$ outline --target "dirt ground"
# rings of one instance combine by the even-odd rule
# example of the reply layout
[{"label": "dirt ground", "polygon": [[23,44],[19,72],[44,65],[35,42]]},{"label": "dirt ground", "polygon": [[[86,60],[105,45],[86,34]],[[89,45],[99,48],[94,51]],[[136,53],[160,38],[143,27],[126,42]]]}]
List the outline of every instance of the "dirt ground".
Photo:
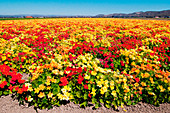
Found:
[{"label": "dirt ground", "polygon": [[[73,103],[68,103],[70,104],[63,105],[59,107],[54,107],[53,109],[47,110],[48,109],[42,110],[37,110],[38,113],[170,113],[170,103],[165,103],[160,105],[160,107],[155,107],[155,106],[144,103],[137,103],[139,104],[132,106],[128,106],[124,108],[127,110],[126,112],[122,110],[122,108],[118,107],[119,111],[116,111],[112,108],[108,109],[104,107],[103,106],[95,110],[91,109],[93,108],[93,106],[85,108],[80,108],[79,105],[77,105]],[[10,97],[12,96],[2,96],[0,99],[0,113],[36,113],[36,110],[34,110],[33,106],[29,107],[26,105],[22,105],[20,106],[17,100],[14,100]]]}]

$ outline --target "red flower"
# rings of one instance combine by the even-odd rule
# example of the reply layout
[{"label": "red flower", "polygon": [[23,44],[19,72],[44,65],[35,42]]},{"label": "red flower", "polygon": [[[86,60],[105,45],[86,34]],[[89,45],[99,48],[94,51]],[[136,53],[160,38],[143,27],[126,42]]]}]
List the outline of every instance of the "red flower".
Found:
[{"label": "red flower", "polygon": [[19,88],[17,93],[22,94],[23,93],[23,89],[21,88]]},{"label": "red flower", "polygon": [[139,78],[135,78],[135,81],[138,82],[141,80]]},{"label": "red flower", "polygon": [[25,80],[20,79],[17,81],[21,84],[25,82]]},{"label": "red flower", "polygon": [[142,94],[142,91],[139,91],[139,94]]},{"label": "red flower", "polygon": [[7,85],[7,83],[8,82],[4,81],[0,84],[0,88],[5,88],[3,87]]},{"label": "red flower", "polygon": [[121,60],[120,62],[122,67],[123,66],[125,65],[123,61]]},{"label": "red flower", "polygon": [[0,72],[3,72],[1,73],[7,76],[10,70],[10,67],[4,64],[2,65],[0,65]]},{"label": "red flower", "polygon": [[84,69],[85,73],[87,70],[87,68],[85,66]]},{"label": "red flower", "polygon": [[28,86],[23,85],[22,87],[22,91],[25,92],[28,90]]},{"label": "red flower", "polygon": [[11,93],[12,91],[14,87],[14,86],[11,85],[7,88],[10,89]]},{"label": "red flower", "polygon": [[61,77],[60,82],[61,80],[61,84],[58,85],[60,86],[65,86],[69,83],[68,82],[66,77]]},{"label": "red flower", "polygon": [[19,87],[18,86],[14,88],[16,89],[14,90],[18,91]]},{"label": "red flower", "polygon": [[26,96],[25,98],[26,102],[28,99]]},{"label": "red flower", "polygon": [[91,98],[92,97],[89,91],[88,97]]},{"label": "red flower", "polygon": [[84,79],[84,77],[83,77],[80,75],[79,75],[77,80],[79,85],[80,84],[81,84]]},{"label": "red flower", "polygon": [[84,89],[88,89],[88,85],[86,83],[84,86]]}]

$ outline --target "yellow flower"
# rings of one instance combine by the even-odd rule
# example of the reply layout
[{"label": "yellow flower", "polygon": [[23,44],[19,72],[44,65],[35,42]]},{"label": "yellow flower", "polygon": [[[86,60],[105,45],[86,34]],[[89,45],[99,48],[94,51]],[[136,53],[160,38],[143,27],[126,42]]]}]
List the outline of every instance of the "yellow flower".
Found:
[{"label": "yellow flower", "polygon": [[41,93],[37,96],[40,98],[43,98],[45,96],[44,92],[39,92]]},{"label": "yellow flower", "polygon": [[47,94],[48,98],[52,98],[53,94],[54,93],[49,92],[48,96]]},{"label": "yellow flower", "polygon": [[111,81],[110,84],[110,86],[114,86],[114,81]]},{"label": "yellow flower", "polygon": [[46,89],[45,88],[45,87],[42,83],[40,86],[39,84],[39,89],[42,90]]},{"label": "yellow flower", "polygon": [[26,88],[28,85],[28,87],[32,85],[29,83],[25,83]]},{"label": "yellow flower", "polygon": [[44,83],[48,86],[51,84],[49,79],[46,79],[48,80]]},{"label": "yellow flower", "polygon": [[32,99],[30,95],[28,98],[28,102],[30,102],[34,99],[33,98]]},{"label": "yellow flower", "polygon": [[54,79],[54,76],[51,80],[51,82],[56,83],[56,79]]},{"label": "yellow flower", "polygon": [[30,85],[30,87],[28,87],[28,91],[33,91],[33,89]]},{"label": "yellow flower", "polygon": [[74,96],[71,94],[70,93],[69,99],[74,99]]},{"label": "yellow flower", "polygon": [[47,86],[46,89],[49,90],[51,89],[51,86]]},{"label": "yellow flower", "polygon": [[90,76],[89,75],[85,75],[85,77],[84,78],[88,80],[90,79]]},{"label": "yellow flower", "polygon": [[61,89],[62,93],[64,93],[68,91],[64,88]]},{"label": "yellow flower", "polygon": [[65,73],[62,71],[60,71],[59,74],[62,75]]},{"label": "yellow flower", "polygon": [[123,79],[124,84],[125,83],[127,82],[127,78],[125,76]]},{"label": "yellow flower", "polygon": [[33,89],[35,90],[35,93],[39,93],[40,89],[38,88]]},{"label": "yellow flower", "polygon": [[142,87],[143,86],[146,86],[146,83],[145,82],[141,82]]},{"label": "yellow flower", "polygon": [[52,74],[53,72],[56,76],[57,75],[59,74],[59,70],[57,69],[53,70],[52,69]]},{"label": "yellow flower", "polygon": [[92,75],[96,75],[98,73],[96,71],[92,71],[91,73]]},{"label": "yellow flower", "polygon": [[131,64],[133,67],[135,64],[134,60]]},{"label": "yellow flower", "polygon": [[71,91],[71,88],[70,87],[66,85],[65,87],[64,85],[64,89],[68,90],[66,91]]},{"label": "yellow flower", "polygon": [[152,92],[148,92],[149,95],[154,95],[156,94]]},{"label": "yellow flower", "polygon": [[68,97],[70,96],[70,93],[66,92],[63,94]]},{"label": "yellow flower", "polygon": [[165,90],[161,84],[160,86],[159,84],[160,92],[164,92]]},{"label": "yellow flower", "polygon": [[112,94],[115,98],[117,95],[116,91],[112,91],[111,95]]},{"label": "yellow flower", "polygon": [[150,75],[150,74],[146,72],[143,76],[144,78],[148,78]]},{"label": "yellow flower", "polygon": [[97,85],[98,87],[102,87],[102,82],[101,81],[97,81]]},{"label": "yellow flower", "polygon": [[103,87],[100,89],[100,93],[103,94],[106,92],[107,92],[107,87],[103,86],[105,87]]},{"label": "yellow flower", "polygon": [[136,88],[137,87],[140,85],[137,83],[134,84]]},{"label": "yellow flower", "polygon": [[168,91],[170,91],[170,87],[168,87]]},{"label": "yellow flower", "polygon": [[94,96],[96,95],[96,91],[93,87],[92,90],[91,94]]},{"label": "yellow flower", "polygon": [[140,71],[141,70],[137,69],[135,71],[138,75]]},{"label": "yellow flower", "polygon": [[152,84],[154,83],[153,79],[154,78],[150,77],[150,80]]},{"label": "yellow flower", "polygon": [[57,94],[57,95],[60,100],[63,100],[63,95],[60,93]]},{"label": "yellow flower", "polygon": [[6,56],[2,56],[2,61],[6,60]]}]

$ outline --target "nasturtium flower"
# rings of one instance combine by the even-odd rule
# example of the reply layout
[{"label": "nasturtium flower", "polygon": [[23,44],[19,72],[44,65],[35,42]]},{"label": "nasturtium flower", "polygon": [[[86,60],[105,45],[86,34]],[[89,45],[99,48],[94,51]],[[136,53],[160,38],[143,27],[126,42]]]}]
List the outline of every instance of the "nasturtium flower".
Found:
[{"label": "nasturtium flower", "polygon": [[96,94],[96,89],[92,88],[92,91],[91,93],[94,97]]},{"label": "nasturtium flower", "polygon": [[62,93],[68,92],[67,91],[67,89],[63,88],[61,89]]},{"label": "nasturtium flower", "polygon": [[160,92],[164,92],[165,91],[165,87],[164,89],[162,85],[157,86],[160,88]]},{"label": "nasturtium flower", "polygon": [[82,83],[84,79],[85,78],[81,75],[79,75],[77,80],[78,82],[78,84],[82,84]]},{"label": "nasturtium flower", "polygon": [[2,56],[2,61],[6,60],[6,56]]},{"label": "nasturtium flower", "polygon": [[146,83],[145,82],[141,82],[142,87],[143,86],[146,86]]},{"label": "nasturtium flower", "polygon": [[30,102],[34,99],[30,97],[32,96],[28,96],[28,102]]},{"label": "nasturtium flower", "polygon": [[60,78],[61,84],[60,82],[59,86],[65,86],[69,83],[68,82],[66,77],[62,77]]},{"label": "nasturtium flower", "polygon": [[53,97],[53,93],[50,92],[47,94],[48,98],[52,98]]},{"label": "nasturtium flower", "polygon": [[35,92],[34,90],[34,93],[39,93],[40,89],[38,88],[34,88]]},{"label": "nasturtium flower", "polygon": [[84,89],[88,89],[88,85],[86,83],[84,86]]},{"label": "nasturtium flower", "polygon": [[91,71],[91,74],[95,76],[97,73],[96,71]]},{"label": "nasturtium flower", "polygon": [[66,91],[71,91],[71,89],[68,85],[63,87],[65,88],[64,89],[68,90]]},{"label": "nasturtium flower", "polygon": [[28,91],[33,91],[33,89],[30,85],[28,88]]},{"label": "nasturtium flower", "polygon": [[46,97],[45,96],[44,92],[39,92],[41,93],[37,96],[40,98]]},{"label": "nasturtium flower", "polygon": [[51,84],[49,79],[46,79],[48,80],[44,83],[48,86]]},{"label": "nasturtium flower", "polygon": [[102,82],[101,81],[97,81],[97,85],[98,87],[102,87]]},{"label": "nasturtium flower", "polygon": [[39,84],[39,89],[42,90],[46,89],[45,88],[45,87],[42,83],[40,86]]},{"label": "nasturtium flower", "polygon": [[117,94],[115,90],[114,91],[113,90],[111,94],[115,97],[117,96]]},{"label": "nasturtium flower", "polygon": [[107,87],[103,86],[105,87],[103,87],[100,89],[100,93],[103,94],[106,92],[107,92]]},{"label": "nasturtium flower", "polygon": [[90,79],[90,76],[86,74],[84,78],[88,80]]},{"label": "nasturtium flower", "polygon": [[137,64],[133,61],[131,64],[133,66]]},{"label": "nasturtium flower", "polygon": [[63,100],[63,95],[60,93],[57,94],[57,95],[60,100]]},{"label": "nasturtium flower", "polygon": [[148,92],[149,95],[155,95],[155,93],[153,92]]}]

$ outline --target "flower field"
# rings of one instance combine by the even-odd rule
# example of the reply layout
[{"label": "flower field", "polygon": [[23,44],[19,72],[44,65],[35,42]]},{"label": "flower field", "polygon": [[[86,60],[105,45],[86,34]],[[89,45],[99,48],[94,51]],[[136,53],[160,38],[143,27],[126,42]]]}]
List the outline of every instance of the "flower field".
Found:
[{"label": "flower field", "polygon": [[[34,107],[40,109],[51,108],[55,105],[59,106],[67,103],[71,101],[76,104],[80,104],[80,107],[86,107],[90,103],[94,104],[95,108],[99,108],[102,103],[106,108],[114,107],[116,110],[118,106],[122,107],[125,105],[134,105],[140,101],[149,103],[157,106],[161,103],[170,102],[170,21],[152,20],[122,19],[94,19],[90,18],[86,19],[81,18],[68,18],[66,19],[43,19],[21,20],[12,20],[0,21],[0,96],[11,94],[18,99],[21,104],[25,102]],[[23,79],[23,73],[29,74],[29,78],[26,80]]]}]

